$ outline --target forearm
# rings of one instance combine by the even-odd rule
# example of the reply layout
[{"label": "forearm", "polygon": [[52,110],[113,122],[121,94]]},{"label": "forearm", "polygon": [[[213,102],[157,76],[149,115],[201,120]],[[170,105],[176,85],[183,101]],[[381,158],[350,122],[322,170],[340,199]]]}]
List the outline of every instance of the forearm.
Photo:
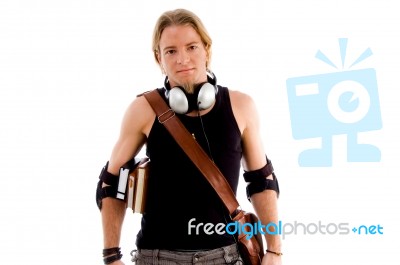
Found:
[{"label": "forearm", "polygon": [[126,210],[125,203],[119,200],[112,198],[105,198],[102,202],[102,208],[101,212],[102,218],[103,232],[104,248],[108,248],[115,247],[119,246],[120,242],[120,238],[122,227],[123,222]]},{"label": "forearm", "polygon": [[[265,191],[252,195],[251,200],[256,213],[259,219],[264,226],[270,223],[278,224],[279,220],[278,213],[277,201],[278,201],[276,192],[273,190],[263,190]],[[281,240],[280,235],[273,235],[270,233],[266,233],[265,236],[267,244],[267,248],[272,251],[281,252]],[[272,227],[270,226],[267,232],[274,232]]]}]

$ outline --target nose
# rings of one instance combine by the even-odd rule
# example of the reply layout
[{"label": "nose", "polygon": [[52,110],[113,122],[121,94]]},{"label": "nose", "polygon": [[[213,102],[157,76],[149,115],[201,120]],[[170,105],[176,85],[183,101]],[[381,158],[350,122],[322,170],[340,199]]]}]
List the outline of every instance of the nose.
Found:
[{"label": "nose", "polygon": [[190,57],[187,51],[185,50],[181,50],[183,51],[179,52],[177,60],[178,65],[179,64],[183,64],[183,65],[188,63],[190,61]]}]

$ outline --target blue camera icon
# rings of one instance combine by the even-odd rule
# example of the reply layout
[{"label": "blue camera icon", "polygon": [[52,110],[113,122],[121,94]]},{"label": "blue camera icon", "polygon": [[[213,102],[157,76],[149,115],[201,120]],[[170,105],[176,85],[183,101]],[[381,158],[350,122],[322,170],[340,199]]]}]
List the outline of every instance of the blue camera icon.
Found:
[{"label": "blue camera icon", "polygon": [[293,139],[322,138],[321,149],[311,149],[303,151],[299,156],[299,166],[332,166],[332,135],[347,134],[347,162],[376,162],[380,161],[381,154],[379,149],[373,145],[357,143],[357,133],[382,129],[382,125],[377,82],[375,69],[364,69],[290,78],[286,81]]}]

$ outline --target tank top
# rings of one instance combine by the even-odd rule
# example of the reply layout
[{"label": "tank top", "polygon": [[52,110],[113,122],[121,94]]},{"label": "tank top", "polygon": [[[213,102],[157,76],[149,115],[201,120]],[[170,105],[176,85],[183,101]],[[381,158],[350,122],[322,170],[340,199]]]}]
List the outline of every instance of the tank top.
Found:
[{"label": "tank top", "polygon": [[[198,250],[211,249],[217,248],[235,243],[233,236],[226,233],[217,232],[214,226],[220,223],[226,224],[230,222],[229,216],[221,201],[215,191],[208,182],[178,145],[166,129],[156,118],[152,126],[146,145],[146,153],[151,161],[150,172],[148,181],[147,198],[145,212],[142,216],[141,227],[137,235],[136,244],[140,249]],[[185,115],[177,115],[188,130],[205,151],[214,161],[227,180],[236,195],[242,154],[241,137],[240,131],[233,114],[228,89],[219,85],[216,100],[212,110],[200,117],[192,117]],[[212,224],[214,229],[206,231],[203,226],[208,223]],[[163,89],[158,89],[160,93],[166,101]],[[189,232],[189,221],[192,226]]]}]

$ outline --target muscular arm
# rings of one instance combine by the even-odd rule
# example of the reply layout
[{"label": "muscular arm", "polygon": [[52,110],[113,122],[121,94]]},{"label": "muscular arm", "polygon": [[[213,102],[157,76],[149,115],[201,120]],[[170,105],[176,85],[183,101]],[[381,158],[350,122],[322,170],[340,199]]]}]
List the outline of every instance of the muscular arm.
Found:
[{"label": "muscular arm", "polygon": [[[263,167],[266,163],[265,152],[263,148],[263,144],[261,139],[258,113],[252,99],[245,94],[237,92],[231,92],[231,97],[234,113],[240,129],[242,133],[243,151],[243,168],[247,171],[257,170]],[[258,217],[263,224],[274,223],[278,223],[277,195],[275,191],[271,190],[264,190],[263,192],[252,195],[251,202]],[[265,234],[268,249],[277,252],[281,252],[281,241],[279,236]],[[266,259],[268,259],[267,263],[263,262],[265,264],[280,264],[280,261],[276,260],[278,256],[275,257],[268,254]],[[264,177],[272,179],[272,175]]]},{"label": "muscular arm", "polygon": [[[128,108],[123,119],[118,141],[114,147],[109,161],[108,172],[118,176],[120,167],[138,153],[144,144],[154,119],[155,115],[150,106],[144,98],[145,97],[139,97],[134,100]],[[119,247],[120,240],[120,236],[126,208],[125,203],[119,200],[111,198],[104,198],[102,204],[102,211],[101,211],[103,230],[104,248]]]}]

